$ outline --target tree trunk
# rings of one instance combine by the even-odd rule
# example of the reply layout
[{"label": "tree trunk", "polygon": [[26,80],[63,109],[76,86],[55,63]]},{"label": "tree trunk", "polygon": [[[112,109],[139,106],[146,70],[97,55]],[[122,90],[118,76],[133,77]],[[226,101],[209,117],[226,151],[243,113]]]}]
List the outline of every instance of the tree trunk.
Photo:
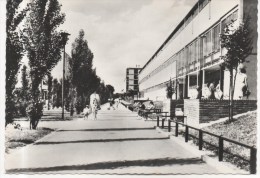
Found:
[{"label": "tree trunk", "polygon": [[233,119],[233,94],[232,96],[233,90],[233,69],[231,66],[230,73],[230,80],[229,95],[229,121],[231,122]]}]

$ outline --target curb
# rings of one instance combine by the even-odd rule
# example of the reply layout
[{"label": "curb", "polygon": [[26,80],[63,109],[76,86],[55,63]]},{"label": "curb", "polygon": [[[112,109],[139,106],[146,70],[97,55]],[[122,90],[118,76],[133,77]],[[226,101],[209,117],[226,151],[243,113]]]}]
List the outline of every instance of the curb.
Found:
[{"label": "curb", "polygon": [[[206,150],[202,150],[202,151],[195,148],[195,146],[188,142],[187,144],[182,137],[176,137],[167,132],[164,131],[160,128],[156,126],[155,125],[155,129],[161,133],[161,134],[169,136],[169,138],[182,147],[193,154],[199,157],[201,157],[201,160],[205,162],[209,165],[215,168],[221,172],[220,174],[246,175],[250,175],[249,172],[247,172],[243,170],[238,168],[230,163],[226,162],[219,162],[215,157],[215,159],[208,156],[207,154],[211,153],[210,152]],[[183,140],[180,139],[182,138]]]}]

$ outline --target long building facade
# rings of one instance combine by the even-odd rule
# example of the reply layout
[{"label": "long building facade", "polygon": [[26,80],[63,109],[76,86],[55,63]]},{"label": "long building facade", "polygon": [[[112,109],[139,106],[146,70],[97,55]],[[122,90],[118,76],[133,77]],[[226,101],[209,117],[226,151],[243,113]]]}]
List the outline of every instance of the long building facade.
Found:
[{"label": "long building facade", "polygon": [[196,98],[196,89],[199,85],[202,89],[202,97],[206,95],[205,87],[210,83],[219,83],[220,87],[223,92],[224,99],[227,99],[229,95],[229,87],[230,75],[229,71],[222,67],[223,60],[221,58],[225,53],[225,49],[221,49],[220,38],[220,34],[223,33],[225,27],[234,21],[234,27],[238,26],[247,16],[250,16],[250,27],[253,40],[253,48],[252,52],[247,58],[245,63],[248,86],[251,92],[249,99],[257,99],[257,0],[199,0],[193,7],[186,16],[173,31],[170,35],[144,66],[139,75],[139,88],[141,97],[148,98],[154,100],[158,100],[166,98],[166,86],[170,79],[173,81],[176,91],[172,99],[189,98]]}]

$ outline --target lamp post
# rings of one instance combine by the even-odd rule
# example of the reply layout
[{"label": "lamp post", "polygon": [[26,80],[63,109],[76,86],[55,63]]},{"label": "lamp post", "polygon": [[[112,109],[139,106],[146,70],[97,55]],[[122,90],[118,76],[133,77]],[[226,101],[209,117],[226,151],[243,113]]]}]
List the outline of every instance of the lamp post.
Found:
[{"label": "lamp post", "polygon": [[62,85],[62,120],[64,120],[64,87],[65,71],[65,47],[68,40],[68,36],[71,34],[65,32],[61,32],[61,34],[63,46],[64,47],[63,50],[64,54],[63,52],[63,70]]}]

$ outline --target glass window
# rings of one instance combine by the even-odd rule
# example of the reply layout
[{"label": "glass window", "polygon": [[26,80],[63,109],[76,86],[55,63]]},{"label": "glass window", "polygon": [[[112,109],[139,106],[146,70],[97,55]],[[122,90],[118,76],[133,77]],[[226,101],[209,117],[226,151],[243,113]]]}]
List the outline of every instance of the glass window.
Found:
[{"label": "glass window", "polygon": [[189,78],[190,76],[189,81],[189,86],[196,86],[197,84],[197,75],[190,75]]},{"label": "glass window", "polygon": [[130,90],[134,90],[134,86],[128,86],[129,91]]},{"label": "glass window", "polygon": [[133,85],[134,83],[134,81],[133,80],[129,80],[129,85]]},{"label": "glass window", "polygon": [[212,51],[212,42],[211,33],[211,29],[210,31],[206,33],[203,41],[203,54],[204,56],[208,56]]},{"label": "glass window", "polygon": [[134,74],[134,70],[132,69],[127,70],[129,71],[129,74]]},{"label": "glass window", "polygon": [[134,78],[134,75],[130,75],[127,77],[131,80],[135,79]]},{"label": "glass window", "polygon": [[213,28],[213,50],[215,51],[219,49],[220,47],[220,35],[219,37],[220,33],[220,24],[219,24]]}]

